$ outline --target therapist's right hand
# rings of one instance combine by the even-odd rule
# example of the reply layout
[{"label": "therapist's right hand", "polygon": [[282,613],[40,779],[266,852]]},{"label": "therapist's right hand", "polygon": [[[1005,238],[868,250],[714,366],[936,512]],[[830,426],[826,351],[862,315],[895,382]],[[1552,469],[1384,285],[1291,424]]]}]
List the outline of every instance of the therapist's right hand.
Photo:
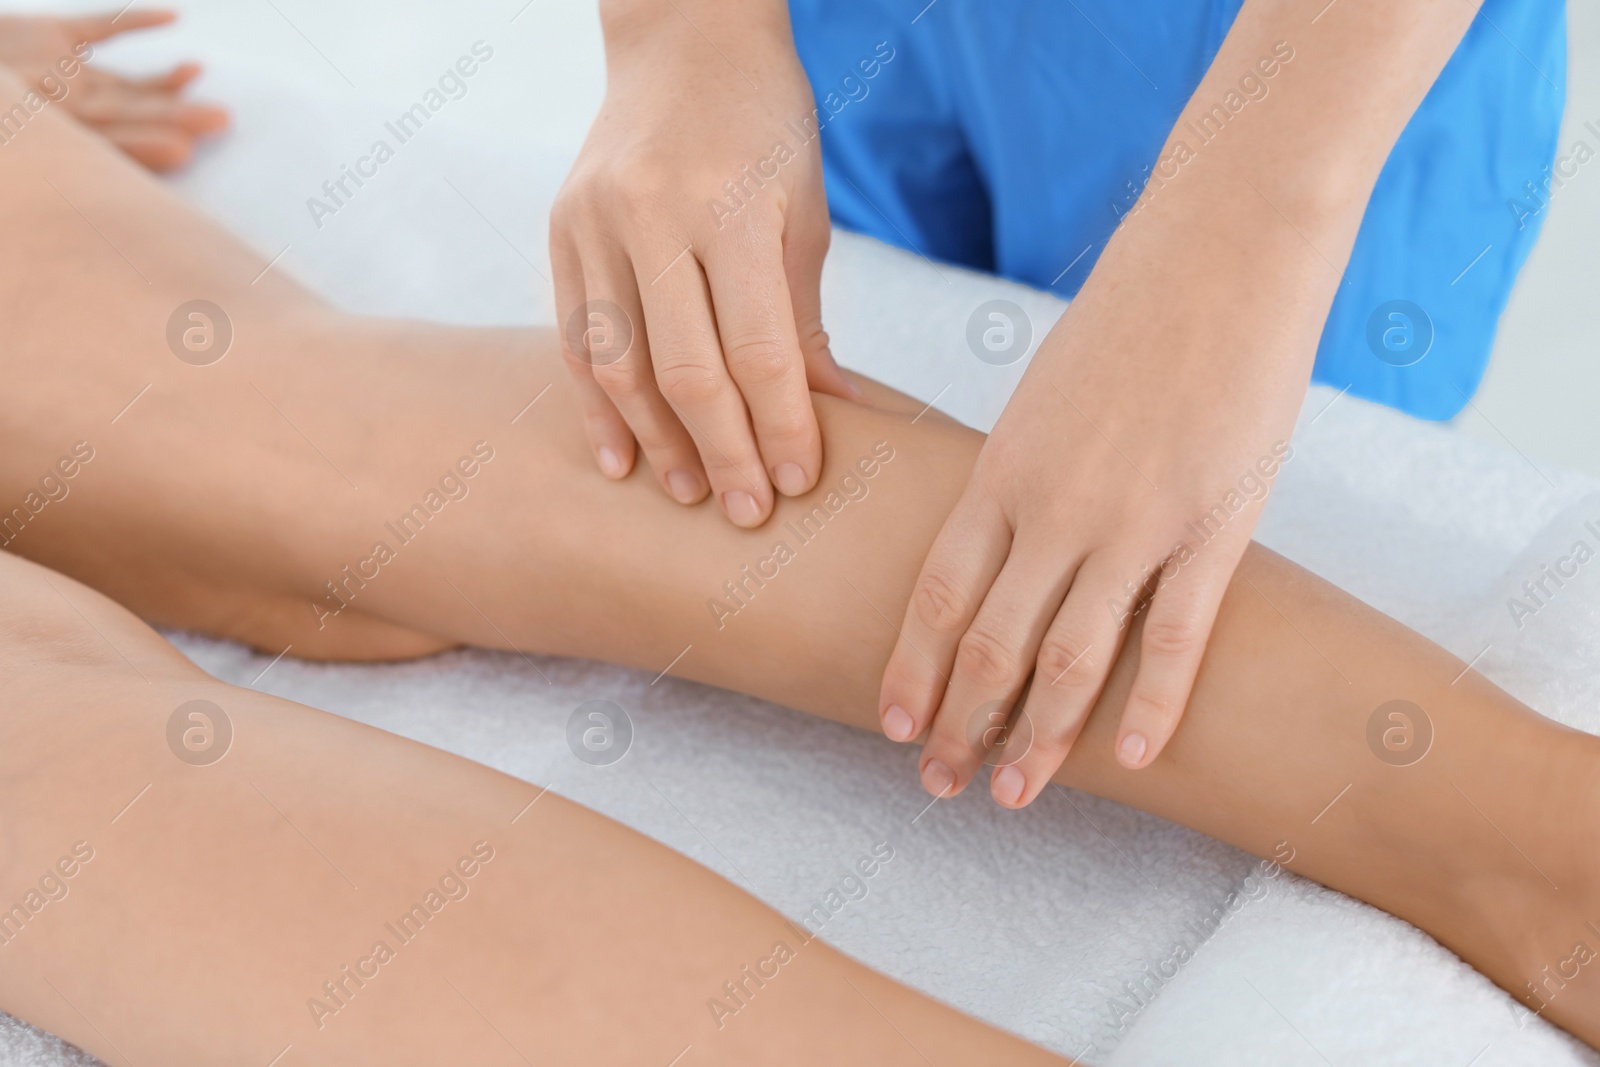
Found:
[{"label": "therapist's right hand", "polygon": [[605,101],[552,210],[550,232],[556,306],[565,360],[578,385],[589,440],[601,471],[615,480],[628,476],[636,461],[636,444],[669,496],[687,505],[711,495],[738,527],[757,527],[771,515],[775,490],[791,497],[812,489],[820,473],[823,447],[809,391],[859,398],[834,362],[821,321],[819,282],[830,233],[810,89],[792,44],[785,4],[763,0],[615,0],[602,5],[608,68]]}]

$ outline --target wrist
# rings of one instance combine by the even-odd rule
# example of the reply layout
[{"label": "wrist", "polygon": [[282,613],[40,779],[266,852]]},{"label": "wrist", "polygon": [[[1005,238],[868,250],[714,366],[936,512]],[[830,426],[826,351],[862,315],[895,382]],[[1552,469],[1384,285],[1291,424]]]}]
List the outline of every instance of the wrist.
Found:
[{"label": "wrist", "polygon": [[1210,348],[1235,360],[1253,353],[1280,367],[1297,362],[1283,356],[1303,350],[1307,372],[1350,246],[1336,236],[1333,226],[1290,225],[1268,204],[1246,188],[1244,197],[1158,202],[1119,229],[1058,329],[1077,331],[1090,324],[1124,333],[1123,343],[1138,344],[1137,338],[1180,349]]},{"label": "wrist", "polygon": [[[1094,417],[1098,428],[1115,440],[1174,440],[1183,435],[1243,449],[1251,460],[1274,440],[1287,437],[1311,373],[1319,338],[1339,279],[1338,272],[1281,219],[1253,234],[1249,228],[1262,225],[1237,198],[1215,211],[1168,211],[1157,205],[1121,226],[1073,303],[1044,340],[1026,374],[1028,389],[1020,388],[1006,411],[1036,395],[1039,419],[1062,407],[1051,383],[1076,398],[1081,390],[1109,408]],[[1178,429],[1151,436],[1153,412]]]}]

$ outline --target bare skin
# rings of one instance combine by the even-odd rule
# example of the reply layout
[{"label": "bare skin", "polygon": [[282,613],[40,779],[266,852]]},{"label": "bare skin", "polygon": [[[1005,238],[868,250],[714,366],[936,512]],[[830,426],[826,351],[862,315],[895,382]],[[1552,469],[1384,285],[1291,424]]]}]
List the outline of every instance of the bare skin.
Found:
[{"label": "bare skin", "polygon": [[[1156,760],[1183,714],[1214,618],[1259,512],[1248,505],[1193,559],[1186,529],[1275,441],[1290,434],[1332,301],[1385,158],[1476,15],[1476,2],[1434,0],[1400,5],[1380,0],[1245,0],[1151,168],[1135,208],[1118,225],[1072,305],[1041,342],[924,560],[918,599],[936,601],[955,624],[926,625],[917,611],[897,619],[901,643],[887,664],[878,704],[884,735],[901,742],[926,732],[920,779],[934,796],[962,787],[975,769],[962,737],[972,705],[1016,702],[1034,671],[1054,678],[1064,664],[1071,684],[1030,689],[1023,705],[1042,731],[1031,752],[990,779],[991,794],[1008,807],[1028,804],[1050,783],[1128,636],[1102,609],[1106,601],[1174,562],[1183,576],[1154,588],[1136,685],[1129,691],[1115,752],[1132,769]],[[639,447],[666,492],[687,505],[710,491],[735,525],[759,527],[779,493],[791,497],[814,487],[821,452],[809,389],[840,396],[817,291],[827,237],[820,143],[815,138],[763,168],[818,102],[797,57],[786,0],[602,0],[608,86],[600,112],[551,213],[551,263],[560,325],[627,317],[638,340],[624,352],[594,352],[581,328],[562,331],[597,465],[612,478],[628,474]],[[1200,154],[1193,130],[1230,114],[1221,104],[1241,76],[1273,75],[1292,60],[1269,106],[1251,111]],[[975,111],[962,119],[976,141],[999,135]],[[984,175],[997,198],[1012,195],[1004,176]],[[1040,77],[1075,86],[1075,72],[1039,70]],[[728,189],[738,212],[706,210]],[[753,165],[761,177],[751,189],[737,186]],[[1104,89],[1083,82],[1076,91],[1091,100]]]},{"label": "bare skin", "polygon": [[[879,387],[875,409],[818,396],[826,459],[815,491],[777,504],[774,525],[748,532],[668,500],[641,473],[617,484],[596,473],[552,338],[541,331],[459,329],[340,316],[274,271],[252,286],[263,262],[70,122],[49,112],[0,155],[0,222],[16,251],[0,265],[10,342],[0,354],[10,388],[0,427],[0,501],[21,501],[79,440],[95,448],[61,497],[21,522],[6,547],[97,587],[149,620],[233,637],[269,651],[316,657],[401,658],[463,643],[605,659],[660,670],[691,645],[672,672],[873,729],[877,684],[923,557],[974,464],[982,436],[916,410]],[[1116,718],[1139,662],[1132,639],[1056,780],[1158,813],[1267,857],[1294,852],[1287,866],[1414,922],[1546,1016],[1592,1043],[1600,1042],[1600,989],[1587,971],[1541,1001],[1523,987],[1570,957],[1597,912],[1595,861],[1570,830],[1593,819],[1600,741],[1547,722],[1474,674],[1453,657],[1277,556],[1252,545],[1227,593],[1184,723],[1161,761],[1134,772],[1111,758]],[[1437,729],[1431,752],[1407,768],[1379,761],[1365,740],[1372,711],[1398,697],[1426,708]],[[175,358],[164,335],[174,308],[199,296],[226,308],[235,337],[224,359],[204,367]],[[90,1041],[88,1028],[5,985],[0,1006]],[[107,979],[97,990],[107,1008],[159,1030],[161,1014],[138,1010],[139,982]],[[389,527],[435,488],[451,494],[467,493],[424,513],[422,533],[401,539]],[[73,936],[113,944],[127,932],[86,918]],[[277,899],[254,884],[235,887],[241,915]],[[77,834],[38,803],[36,821],[50,841]],[[64,755],[34,735],[31,766],[63,766]],[[710,608],[728,581],[744,588],[738,613]],[[315,814],[323,785],[312,767],[301,780],[306,811]],[[779,540],[794,557],[769,569]],[[1328,816],[1311,822],[1347,784],[1348,791]],[[150,945],[118,954],[134,968]],[[228,1001],[245,1031],[250,1006]],[[466,813],[435,844],[467,830]],[[213,937],[247,936],[219,921]],[[816,534],[785,533],[810,517]],[[171,891],[145,872],[146,892]],[[1576,812],[1556,826],[1548,811]]]},{"label": "bare skin", "polygon": [[[122,607],[60,575],[6,555],[0,558],[0,663],[21,713],[0,717],[0,791],[7,813],[0,890],[7,909],[57,870],[41,892],[56,897],[31,916],[0,915],[0,1006],[85,1048],[109,1064],[210,1065],[232,1063],[435,1065],[443,1063],[658,1064],[805,1064],[851,1062],[924,1065],[923,1048],[945,1063],[1061,1064],[1065,1061],[941,1005],[843,956],[694,862],[585,808],[468,761],[303,706],[217,683]],[[180,704],[209,699],[230,722],[234,738],[220,762],[185,764],[169,748],[168,721]],[[740,1009],[718,1016],[707,1008],[713,997]],[[423,919],[401,922],[420,903]]]}]

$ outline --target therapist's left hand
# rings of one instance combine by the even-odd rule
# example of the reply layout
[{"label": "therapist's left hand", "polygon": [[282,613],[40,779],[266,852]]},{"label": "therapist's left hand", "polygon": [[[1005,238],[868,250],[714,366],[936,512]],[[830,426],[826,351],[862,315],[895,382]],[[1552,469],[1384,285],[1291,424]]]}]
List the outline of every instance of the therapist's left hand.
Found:
[{"label": "therapist's left hand", "polygon": [[1077,299],[1045,340],[980,454],[967,488],[937,537],[921,570],[885,676],[879,706],[884,732],[893,740],[908,741],[929,730],[920,764],[923,784],[934,796],[959,793],[983,763],[1031,675],[1024,706],[1009,735],[1010,753],[991,779],[991,793],[1005,807],[1027,805],[1047,786],[1092,710],[1135,618],[1145,615],[1138,669],[1115,742],[1118,761],[1128,769],[1149,766],[1171,737],[1184,711],[1217,611],[1286,449],[1326,307],[1319,287],[1267,258],[1275,280],[1221,275],[1188,256],[1188,267],[1141,259],[1136,241],[1108,251]]},{"label": "therapist's left hand", "polygon": [[[969,485],[930,548],[884,677],[878,708],[886,735],[902,742],[928,732],[920,763],[923,785],[937,796],[960,791],[999,741],[1004,745],[989,791],[1004,806],[1021,807],[1039,795],[1062,762],[1095,704],[1137,618],[1142,619],[1137,664],[1114,741],[1117,760],[1130,770],[1150,766],[1179,726],[1220,607],[1286,448],[1323,331],[1379,174],[1401,131],[1472,20],[1472,6],[1431,5],[1426,14],[1368,1],[1306,32],[1293,5],[1246,3],[1170,136],[1134,209],[1122,219],[1078,296],[1044,342],[978,458]],[[1220,138],[1199,131],[1239,70],[1293,36],[1294,72],[1278,78],[1271,102],[1239,115]]]}]

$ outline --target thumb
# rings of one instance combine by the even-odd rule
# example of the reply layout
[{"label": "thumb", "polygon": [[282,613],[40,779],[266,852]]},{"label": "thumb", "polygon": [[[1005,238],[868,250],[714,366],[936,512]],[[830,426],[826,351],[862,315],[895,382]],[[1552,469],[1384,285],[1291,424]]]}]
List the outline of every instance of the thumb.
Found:
[{"label": "thumb", "polygon": [[799,345],[805,367],[810,390],[864,403],[868,399],[841,371],[831,351],[829,336],[823,326],[820,288],[822,271],[831,235],[824,202],[811,211],[797,204],[793,211],[818,217],[798,220],[791,217],[786,227],[783,258]]}]

